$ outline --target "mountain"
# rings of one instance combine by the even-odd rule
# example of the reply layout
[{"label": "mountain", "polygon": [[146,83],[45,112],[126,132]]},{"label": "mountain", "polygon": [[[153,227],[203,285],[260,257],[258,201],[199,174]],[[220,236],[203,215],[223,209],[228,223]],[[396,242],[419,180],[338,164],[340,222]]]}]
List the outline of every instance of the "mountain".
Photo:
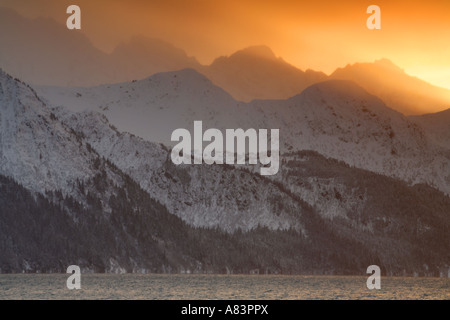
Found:
[{"label": "mountain", "polygon": [[11,75],[36,85],[68,86],[72,87],[79,86],[83,87],[145,79],[155,73],[181,70],[187,68],[192,68],[207,76],[215,83],[229,92],[238,100],[248,101],[254,99],[279,98],[287,98],[299,93],[309,85],[325,79],[325,74],[308,70],[304,72],[276,57],[269,48],[262,46],[252,47],[239,51],[228,57],[220,57],[209,66],[203,66],[194,58],[189,56],[182,50],[162,40],[136,36],[126,42],[121,43],[109,54],[97,49],[81,31],[69,30],[64,26],[48,18],[27,19],[10,9],[0,7],[0,46],[3,48],[0,53],[0,66]]},{"label": "mountain", "polygon": [[[121,186],[124,180],[121,176],[125,173],[136,179],[152,198],[161,202],[172,212],[193,225],[203,227],[217,227],[230,231],[237,229],[246,230],[253,229],[259,225],[273,229],[302,229],[298,217],[302,211],[301,205],[280,192],[276,185],[264,183],[261,177],[255,177],[245,172],[234,172],[225,167],[216,167],[196,168],[188,172],[183,168],[172,165],[167,148],[125,133],[121,133],[108,122],[105,117],[92,113],[82,114],[76,117],[61,110],[51,110],[36,94],[33,89],[2,72],[0,76],[0,116],[1,120],[0,143],[0,174],[10,177],[29,190],[43,194],[48,191],[59,191],[81,202],[86,202],[86,195],[79,190],[79,185],[93,179],[93,184],[102,190],[101,201],[109,204],[110,198],[106,190],[111,187],[105,182],[111,180],[111,184]],[[246,189],[259,183],[264,184],[261,195],[247,194]],[[286,203],[285,210],[280,210],[270,201],[277,196]],[[248,182],[237,187],[230,183],[238,178]],[[132,155],[139,155],[138,159],[133,159]]]},{"label": "mountain", "polygon": [[406,115],[415,115],[436,112],[449,108],[450,104],[450,90],[433,86],[420,79],[410,76],[387,59],[383,59],[370,63],[358,63],[338,69],[329,77],[323,73],[310,70],[302,71],[278,57],[267,46],[253,46],[236,52],[229,56],[218,57],[210,66],[201,65],[195,58],[189,56],[182,50],[162,40],[138,36],[120,44],[109,54],[97,49],[82,32],[71,30],[51,19],[45,18],[29,19],[21,16],[11,9],[0,7],[0,48],[0,67],[12,75],[34,85],[84,87],[140,80],[160,72],[170,72],[188,68],[194,69],[231,94],[234,99],[245,102],[257,99],[285,99],[295,96],[311,85],[330,79],[349,80],[355,82],[370,93],[379,97],[390,107]]},{"label": "mountain", "polygon": [[[217,228],[230,232],[238,230],[248,231],[260,226],[275,230],[295,229],[299,231],[303,230],[302,219],[304,212],[309,210],[308,206],[284,193],[275,183],[267,181],[260,176],[245,171],[235,170],[228,166],[192,166],[188,165],[176,166],[172,163],[168,149],[161,145],[150,142],[131,134],[118,132],[115,127],[110,125],[105,116],[91,112],[74,113],[60,108],[54,111],[64,124],[74,129],[95,150],[104,158],[110,161],[140,185],[152,198],[157,199],[172,213],[191,225],[197,227]],[[283,207],[278,206],[283,201]]]},{"label": "mountain", "polygon": [[415,115],[441,111],[450,107],[450,90],[434,86],[418,78],[410,76],[386,58],[371,63],[358,63],[338,69],[330,75],[330,79],[350,80],[353,81],[370,93],[379,97],[390,107],[406,115]]},{"label": "mountain", "polygon": [[197,70],[206,75],[215,84],[229,92],[236,100],[245,101],[250,101],[254,99],[283,99],[288,98],[297,94],[310,85],[324,80],[328,77],[323,73],[310,70],[303,71],[293,66],[286,62],[281,58],[277,58],[270,48],[263,46],[254,46],[236,52],[228,57],[223,56],[218,58],[209,66],[198,69]]},{"label": "mountain", "polygon": [[21,184],[26,188],[35,192],[43,193],[47,190],[62,190],[65,194],[72,193],[73,185],[79,180],[83,181],[86,177],[95,176],[98,172],[99,156],[87,145],[82,143],[81,138],[74,133],[72,129],[62,124],[30,87],[0,70],[0,173],[13,179]]},{"label": "mountain", "polygon": [[195,120],[202,120],[205,128],[216,128],[220,129],[233,128],[240,123],[244,125],[249,123],[250,115],[246,115],[244,104],[236,101],[224,90],[214,85],[204,76],[192,69],[186,69],[178,71],[157,74],[140,81],[85,88],[38,87],[39,94],[54,106],[65,106],[74,111],[92,110],[105,114],[111,123],[121,131],[129,132],[139,136],[149,141],[172,145],[171,135],[174,130],[180,128],[192,130]]},{"label": "mountain", "polygon": [[310,86],[300,94],[286,100],[257,100],[247,103],[237,101],[202,75],[191,69],[158,74],[141,81],[88,88],[67,88],[47,87],[37,88],[38,92],[49,104],[66,107],[74,111],[89,110],[105,114],[111,123],[121,131],[129,132],[149,141],[173,145],[170,139],[172,131],[181,127],[193,131],[193,121],[202,120],[205,128],[280,129],[280,145],[282,152],[296,150],[314,150],[325,156],[344,161],[350,165],[400,179],[412,184],[427,183],[448,194],[450,190],[448,165],[450,160],[447,152],[427,137],[423,128],[400,113],[388,107],[384,102],[351,81],[331,80]]},{"label": "mountain", "polygon": [[0,53],[0,67],[14,76],[25,80],[30,83],[39,84],[71,86],[84,85],[91,85],[110,82],[113,78],[113,71],[110,67],[108,55],[95,48],[86,36],[79,31],[69,30],[64,26],[51,19],[46,18],[28,19],[21,16],[11,9],[0,8],[0,19],[1,23],[0,34],[0,45],[2,49]]},{"label": "mountain", "polygon": [[[231,270],[248,270],[252,264],[250,254],[244,264],[240,255],[224,260],[218,256],[214,263],[210,262],[211,256],[204,258],[201,252],[213,252],[210,246],[229,247],[223,253],[229,258],[246,243],[242,237],[232,238],[222,231],[203,231],[187,224],[173,214],[177,214],[194,225],[233,230],[252,230],[261,236],[271,234],[268,230],[257,231],[258,226],[271,228],[276,239],[279,229],[293,229],[292,237],[301,240],[301,212],[310,210],[308,206],[284,193],[273,183],[265,183],[266,194],[244,194],[248,185],[233,186],[228,182],[240,176],[255,186],[261,178],[245,172],[240,174],[225,167],[205,168],[196,174],[205,176],[198,182],[189,173],[168,164],[168,150],[161,146],[118,131],[100,114],[90,114],[77,120],[60,110],[51,110],[28,85],[0,70],[0,223],[0,269],[4,272],[63,271],[66,265],[75,262],[87,270],[102,272],[166,272],[212,268],[216,272],[224,272],[226,266]],[[137,177],[131,155],[139,156],[142,166],[135,168],[148,171],[147,190],[153,190],[152,194],[144,190],[131,178],[110,161],[114,160]],[[277,195],[287,204],[281,212],[271,200]],[[229,186],[216,184],[221,176]],[[210,178],[210,185],[198,185],[199,182]],[[77,122],[82,121],[84,132],[78,131]],[[161,202],[171,205],[172,214]],[[259,245],[259,253],[267,247]],[[110,159],[101,156],[98,152],[108,155]],[[165,201],[163,193],[170,199]],[[218,201],[209,204],[204,201]],[[159,196],[158,201],[152,195]]]},{"label": "mountain", "polygon": [[[293,231],[271,231],[260,227],[249,232],[223,233],[219,231],[190,227],[171,215],[130,180],[121,188],[116,189],[117,194],[110,201],[111,212],[105,215],[98,197],[92,196],[90,203],[84,208],[71,198],[54,195],[60,202],[56,206],[40,195],[34,195],[11,179],[0,175],[0,273],[32,273],[64,273],[68,265],[75,264],[81,267],[83,272],[118,273],[247,273],[256,270],[262,273],[303,274],[364,274],[368,265],[375,263],[382,268],[383,274],[392,275],[447,276],[449,266],[447,230],[449,225],[444,205],[448,205],[448,198],[443,198],[431,190],[427,193],[409,191],[407,187],[398,189],[394,197],[402,191],[401,195],[412,202],[402,202],[410,205],[408,213],[385,211],[374,215],[367,212],[352,220],[328,220],[309,213],[304,220],[309,231],[307,238]],[[421,216],[420,205],[423,200],[433,198],[439,202],[431,202],[430,214]],[[359,232],[352,234],[353,221],[357,222]]]},{"label": "mountain", "polygon": [[69,30],[63,25],[49,18],[30,19],[23,17],[10,9],[0,7],[0,19],[1,23],[0,34],[0,66],[10,74],[33,84],[67,86],[89,86],[141,79],[157,72],[170,71],[191,67],[199,67],[198,62],[193,58],[187,56],[185,52],[163,41],[144,37],[135,37],[128,42],[119,44],[112,53],[108,54],[96,48],[81,31]]},{"label": "mountain", "polygon": [[[437,197],[435,189],[421,183],[412,187],[401,181],[364,170],[353,168],[340,161],[324,157],[315,152],[301,151],[284,155],[283,160],[285,164],[278,179],[296,196],[305,200],[323,217],[323,221],[345,239],[357,241],[370,250],[373,259],[380,259],[381,264],[389,264],[388,271],[397,270],[397,274],[401,274],[402,265],[423,259],[431,261],[434,250],[440,251],[445,265],[443,270],[447,270],[450,262],[448,234],[447,230],[450,222],[448,207],[450,198],[439,192]],[[421,250],[427,246],[431,251]],[[352,247],[349,243],[348,248],[353,251]]]},{"label": "mountain", "polygon": [[[428,275],[437,276],[447,274],[450,263],[448,255],[449,198],[437,190],[424,185],[411,186],[404,182],[353,167],[310,151],[293,152],[284,156],[280,174],[274,179],[264,178],[246,168],[217,165],[175,166],[169,160],[169,150],[163,146],[116,129],[105,116],[91,111],[73,112],[63,107],[51,107],[29,86],[1,72],[0,77],[1,156],[0,191],[0,272],[64,272],[69,264],[78,264],[85,271],[122,273],[127,272],[183,272],[248,273],[253,270],[270,273],[364,274],[368,265],[377,264],[389,275]],[[192,93],[190,86],[174,81],[180,93]],[[189,79],[199,76],[188,70]],[[363,90],[355,86],[354,93]]]},{"label": "mountain", "polygon": [[448,168],[450,160],[447,152],[427,138],[424,129],[400,113],[387,107],[380,99],[372,95],[353,82],[340,80],[331,80],[310,86],[299,95],[284,101],[255,101],[250,104],[272,122],[268,126],[281,128],[280,136],[284,136],[284,143],[290,150],[314,150],[325,156],[344,161],[349,165],[403,180],[411,184],[427,183],[448,194],[450,193],[450,178]]},{"label": "mountain", "polygon": [[435,113],[426,114],[417,116],[410,116],[409,118],[414,122],[420,125],[434,142],[439,145],[446,149],[450,150],[450,109]]},{"label": "mountain", "polygon": [[117,70],[115,76],[116,82],[120,82],[144,79],[156,73],[178,70],[186,68],[199,68],[200,65],[194,57],[188,57],[184,51],[162,40],[143,37],[133,37],[129,42],[119,44],[110,55],[110,59]]}]

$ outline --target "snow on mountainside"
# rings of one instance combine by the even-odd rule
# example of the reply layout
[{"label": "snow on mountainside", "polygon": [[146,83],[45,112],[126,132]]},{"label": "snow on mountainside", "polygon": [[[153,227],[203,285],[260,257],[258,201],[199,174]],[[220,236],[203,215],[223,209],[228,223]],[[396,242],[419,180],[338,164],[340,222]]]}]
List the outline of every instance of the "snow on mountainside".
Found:
[{"label": "snow on mountainside", "polygon": [[[60,191],[82,202],[86,202],[86,194],[80,194],[80,184],[93,179],[98,183],[102,182],[108,185],[101,188],[105,194],[99,195],[106,204],[110,200],[111,187],[107,184],[122,185],[122,179],[112,168],[103,167],[101,156],[110,161],[140,184],[143,189],[153,198],[166,205],[169,210],[191,224],[203,227],[219,227],[224,230],[249,230],[259,226],[264,226],[274,229],[302,229],[301,220],[302,205],[285,194],[274,183],[268,183],[261,177],[242,171],[235,171],[223,166],[209,167],[188,166],[184,167],[176,167],[171,163],[167,149],[161,145],[146,141],[136,136],[120,132],[109,124],[105,116],[91,112],[74,115],[63,109],[49,109],[40,99],[30,87],[0,72],[0,174],[11,177],[29,190],[43,194],[49,191]],[[238,180],[243,183],[237,186],[232,182]],[[281,200],[284,204],[283,208],[278,207]],[[256,189],[253,193],[246,192],[250,189]]]},{"label": "snow on mountainside", "polygon": [[[171,163],[166,147],[117,130],[104,115],[91,111],[74,113],[63,107],[48,108],[30,87],[0,72],[0,251],[4,253],[0,261],[0,272],[61,272],[70,262],[94,272],[245,272],[252,270],[280,273],[360,274],[371,262],[380,265],[389,275],[408,275],[414,273],[433,276],[448,274],[448,235],[450,199],[437,190],[424,185],[410,186],[401,181],[352,167],[310,151],[293,152],[284,156],[280,174],[270,179],[225,165],[194,165],[176,166]],[[348,92],[340,87],[346,87],[356,99],[364,98],[373,105],[366,108],[372,122],[378,123],[373,114],[386,112],[383,106],[358,88],[337,82],[324,84],[306,91],[305,106],[316,98],[327,97],[335,102],[336,115],[358,111],[348,112]],[[302,110],[301,96],[283,102],[271,101],[281,109],[276,116],[266,112],[262,101],[242,106],[252,116],[253,124],[274,121],[295,121],[291,108]],[[328,118],[324,100],[310,116]],[[319,126],[321,134],[328,132],[329,126],[326,121]],[[179,83],[181,92],[190,92],[189,87]],[[420,135],[411,144],[423,145]],[[224,233],[241,229],[248,232]],[[384,141],[383,134],[376,140]]]},{"label": "snow on mountainside", "polygon": [[218,227],[224,230],[233,231],[237,229],[250,230],[259,226],[264,226],[274,230],[294,228],[301,230],[302,211],[306,209],[299,202],[292,199],[274,184],[257,175],[223,166],[183,166],[177,167],[171,163],[169,152],[164,146],[146,141],[136,136],[125,133],[120,133],[110,125],[105,116],[92,112],[72,113],[58,107],[55,112],[62,121],[84,137],[89,144],[102,156],[108,159],[140,184],[143,189],[156,199],[162,203],[172,212],[190,224],[199,227]]},{"label": "snow on mountainside", "polygon": [[415,123],[419,124],[420,126],[424,128],[426,132],[433,141],[437,144],[450,151],[450,109],[436,113],[420,115],[421,116],[410,116],[409,119]]},{"label": "snow on mountainside", "polygon": [[171,135],[174,130],[180,128],[185,128],[192,131],[194,120],[204,120],[204,128],[209,127],[222,129],[227,128],[234,128],[237,123],[247,124],[249,118],[243,110],[243,104],[237,102],[225,91],[215,86],[205,77],[192,69],[186,69],[176,72],[160,73],[140,81],[87,88],[72,88],[42,87],[37,89],[42,96],[50,103],[57,106],[65,106],[74,111],[91,110],[100,112],[106,115],[110,121],[114,125],[121,131],[126,131],[137,135],[149,141],[171,144]]},{"label": "snow on mountainside", "polygon": [[41,84],[69,86],[76,85],[93,85],[99,83],[105,83],[114,82],[114,68],[111,68],[111,63],[107,54],[94,47],[90,41],[83,33],[68,29],[63,25],[49,18],[30,19],[23,17],[11,9],[0,7],[0,20],[1,24],[0,33],[0,67],[6,72],[31,84]]},{"label": "snow on mountainside", "polygon": [[0,70],[0,173],[13,178],[27,188],[33,191],[43,193],[47,190],[61,190],[70,194],[77,179],[82,181],[98,173],[93,164],[99,156],[90,150],[72,130],[58,121],[57,117],[52,113],[31,88],[6,74]]},{"label": "snow on mountainside", "polygon": [[273,126],[280,123],[282,130],[280,134],[292,150],[314,150],[326,156],[341,160],[353,166],[401,179],[411,184],[426,183],[450,194],[450,159],[444,150],[427,139],[423,129],[398,112],[389,108],[378,98],[369,94],[351,81],[331,80],[310,87],[297,96],[285,101],[257,101],[252,104],[261,113],[268,114]]},{"label": "snow on mountainside", "polygon": [[110,55],[111,67],[117,70],[114,79],[118,82],[137,80],[144,79],[158,72],[164,72],[183,69],[188,67],[195,68],[200,68],[200,65],[195,58],[189,56],[181,49],[175,47],[169,43],[162,40],[140,36],[136,36],[129,41],[118,45]]},{"label": "snow on mountainside", "polygon": [[67,107],[73,111],[92,110],[105,114],[113,125],[124,131],[132,133],[150,141],[174,145],[170,141],[171,133],[178,128],[185,128],[192,131],[193,120],[204,120],[204,127],[227,128],[269,128],[280,129],[280,144],[282,151],[299,150],[314,150],[326,156],[341,160],[353,166],[401,179],[410,183],[427,183],[446,193],[450,194],[450,160],[445,150],[428,138],[422,128],[401,114],[389,108],[379,99],[352,82],[341,80],[332,80],[313,85],[306,89],[302,93],[287,100],[256,100],[249,103],[237,102],[229,95],[193,70],[187,69],[177,72],[161,73],[137,82],[87,88],[69,88],[43,87],[36,89],[50,104]]}]

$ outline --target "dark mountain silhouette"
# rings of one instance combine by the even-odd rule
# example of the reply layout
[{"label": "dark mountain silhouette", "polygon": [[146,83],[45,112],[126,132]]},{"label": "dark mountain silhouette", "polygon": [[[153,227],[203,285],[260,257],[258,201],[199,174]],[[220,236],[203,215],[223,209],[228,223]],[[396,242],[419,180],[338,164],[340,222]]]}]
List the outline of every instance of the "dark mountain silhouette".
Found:
[{"label": "dark mountain silhouette", "polygon": [[44,18],[32,19],[25,18],[10,9],[0,7],[0,66],[11,75],[24,80],[31,84],[69,86],[88,86],[141,79],[157,72],[177,70],[188,67],[199,67],[198,62],[193,58],[188,57],[183,51],[163,41],[144,37],[135,37],[130,42],[121,44],[110,54],[105,53],[95,47],[82,32],[71,30],[51,19]]},{"label": "dark mountain silhouette", "polygon": [[28,19],[21,16],[12,10],[0,7],[0,67],[12,75],[33,84],[41,84],[69,86],[86,85],[91,85],[108,82],[113,78],[113,71],[109,67],[109,59],[107,54],[95,48],[86,36],[78,31],[70,31],[62,25],[51,19],[44,18]]},{"label": "dark mountain silhouette", "polygon": [[297,94],[310,85],[327,79],[324,73],[308,70],[304,72],[286,62],[282,58],[277,58],[270,48],[263,46],[253,46],[237,52],[228,57],[219,57],[209,66],[198,70],[205,74],[214,83],[229,92],[235,99],[243,101],[249,101],[255,99],[283,99],[288,98]]},{"label": "dark mountain silhouette", "polygon": [[115,78],[121,82],[142,79],[159,72],[164,72],[178,70],[186,68],[199,68],[200,65],[194,57],[188,57],[184,51],[164,41],[157,39],[142,37],[135,37],[128,42],[121,44],[115,48],[110,57],[117,69]]}]

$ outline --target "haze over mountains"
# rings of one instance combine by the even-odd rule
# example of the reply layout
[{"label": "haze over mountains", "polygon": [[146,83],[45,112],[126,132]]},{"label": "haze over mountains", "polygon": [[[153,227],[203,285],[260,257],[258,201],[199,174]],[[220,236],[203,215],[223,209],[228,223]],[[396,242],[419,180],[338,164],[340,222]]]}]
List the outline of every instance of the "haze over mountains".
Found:
[{"label": "haze over mountains", "polygon": [[358,63],[337,69],[334,73],[330,75],[330,79],[341,79],[354,81],[366,90],[382,99],[387,105],[406,115],[414,115],[442,111],[450,108],[450,90],[445,89],[434,86],[420,79],[408,75],[401,69],[387,59],[383,59],[370,63]]},{"label": "haze over mountains", "polygon": [[[227,57],[218,58],[211,66],[203,66],[179,49],[160,40],[136,38],[119,46],[110,54],[99,52],[81,33],[65,33],[65,28],[47,19],[27,20],[8,10],[0,9],[0,20],[7,28],[0,29],[0,66],[11,72],[0,72],[0,272],[64,272],[68,264],[76,263],[85,270],[99,272],[195,272],[248,273],[252,270],[271,273],[365,274],[368,265],[378,264],[387,275],[415,275],[448,276],[450,269],[450,147],[449,143],[450,120],[448,111],[417,116],[405,116],[402,111],[435,106],[439,89],[409,76],[386,60],[349,66],[329,76],[319,72],[299,70],[277,57],[265,46],[250,47]],[[192,129],[194,120],[202,120],[205,128],[280,129],[281,164],[279,173],[271,178],[260,176],[257,165],[175,165],[170,161],[171,132],[179,128]],[[417,105],[411,105],[408,100],[392,98],[397,94],[412,96]],[[16,27],[17,20],[23,23],[14,36],[3,29]],[[399,81],[410,84],[414,92],[406,92]],[[436,96],[417,97],[435,91]],[[32,86],[23,81],[33,79]],[[385,76],[395,81],[383,81]]]},{"label": "haze over mountains", "polygon": [[111,69],[107,54],[95,48],[86,36],[79,32],[68,33],[68,29],[49,18],[28,19],[21,16],[11,9],[0,8],[0,19],[2,26],[0,30],[0,64],[4,70],[15,76],[34,84],[57,84],[65,86],[76,85],[92,85],[98,83],[105,83],[111,80],[115,72]]},{"label": "haze over mountains", "polygon": [[16,77],[35,85],[70,86],[90,86],[144,79],[156,73],[192,68],[208,77],[212,82],[232,95],[236,100],[248,102],[254,99],[287,99],[300,93],[310,85],[329,79],[338,79],[354,81],[370,93],[379,97],[390,107],[406,115],[414,115],[440,111],[450,108],[450,90],[433,86],[419,79],[408,75],[385,58],[373,63],[358,63],[338,69],[329,76],[319,71],[308,70],[303,71],[291,65],[278,57],[266,46],[253,46],[239,51],[227,57],[219,57],[209,66],[202,65],[194,58],[189,56],[182,50],[162,40],[140,37],[136,37],[125,43],[119,44],[112,53],[108,54],[97,49],[82,33],[68,30],[63,26],[50,19],[29,19],[22,17],[10,9],[0,8],[0,16],[3,26],[0,31],[0,64],[4,70]]},{"label": "haze over mountains", "polygon": [[282,59],[275,56],[271,49],[265,46],[254,46],[239,51],[228,57],[219,57],[208,67],[200,68],[199,71],[207,76],[214,83],[228,92],[236,99],[242,101],[250,101],[254,99],[280,99],[292,97],[300,92],[310,85],[328,79],[324,73],[308,70],[304,72],[289,64]]}]

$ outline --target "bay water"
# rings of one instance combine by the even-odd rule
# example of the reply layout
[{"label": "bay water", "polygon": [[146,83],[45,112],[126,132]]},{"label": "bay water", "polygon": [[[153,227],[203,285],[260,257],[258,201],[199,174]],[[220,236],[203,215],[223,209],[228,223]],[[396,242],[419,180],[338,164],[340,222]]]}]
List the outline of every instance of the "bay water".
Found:
[{"label": "bay water", "polygon": [[0,274],[0,300],[67,300],[186,300],[312,300],[316,299],[327,300],[357,300],[361,299],[406,300],[418,300],[427,299],[450,300],[450,278],[393,277],[381,277],[381,289],[369,290],[366,285],[367,277],[357,276],[246,275],[156,274],[81,274],[81,290],[69,290],[66,284],[69,274]]}]

